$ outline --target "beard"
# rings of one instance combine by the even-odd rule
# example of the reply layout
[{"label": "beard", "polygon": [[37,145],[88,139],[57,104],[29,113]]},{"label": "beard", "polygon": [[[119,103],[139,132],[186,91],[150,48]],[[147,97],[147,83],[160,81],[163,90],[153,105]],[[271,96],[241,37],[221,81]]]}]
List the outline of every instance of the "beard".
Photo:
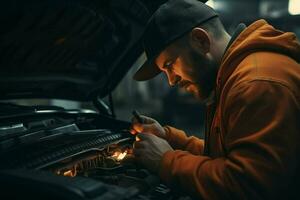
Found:
[{"label": "beard", "polygon": [[195,71],[196,71],[193,84],[194,88],[191,90],[194,96],[202,102],[205,103],[209,98],[214,90],[216,86],[216,80],[218,69],[219,64],[211,57],[207,56],[209,55],[204,55],[197,52],[194,49],[190,48],[190,52],[189,53],[192,65],[195,66]]}]

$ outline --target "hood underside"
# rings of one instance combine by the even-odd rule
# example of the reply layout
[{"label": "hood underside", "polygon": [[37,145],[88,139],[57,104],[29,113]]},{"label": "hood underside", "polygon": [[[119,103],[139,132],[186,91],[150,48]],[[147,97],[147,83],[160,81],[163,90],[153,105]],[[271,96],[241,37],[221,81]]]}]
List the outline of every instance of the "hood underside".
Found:
[{"label": "hood underside", "polygon": [[1,99],[32,98],[52,98],[88,101],[98,96],[103,97],[112,91],[142,52],[142,47],[140,39],[146,23],[151,14],[164,1],[130,0],[109,0],[103,1],[89,0],[31,0],[25,1],[17,0],[1,1],[0,12],[1,29],[0,34],[0,85]]}]

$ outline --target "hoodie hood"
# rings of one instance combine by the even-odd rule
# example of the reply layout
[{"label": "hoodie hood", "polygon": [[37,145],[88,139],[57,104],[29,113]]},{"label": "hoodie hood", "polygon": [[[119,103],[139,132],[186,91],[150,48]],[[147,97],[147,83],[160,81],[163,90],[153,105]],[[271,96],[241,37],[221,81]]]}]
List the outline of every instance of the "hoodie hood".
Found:
[{"label": "hoodie hood", "polygon": [[254,52],[263,51],[268,51],[275,52],[287,55],[295,60],[299,63],[300,61],[300,45],[297,39],[295,34],[290,32],[283,32],[274,28],[274,27],[270,25],[264,20],[258,20],[249,26],[243,31],[240,34],[229,47],[225,53],[223,57],[217,78],[217,88],[221,89],[224,85],[226,81],[241,61],[250,54]]}]

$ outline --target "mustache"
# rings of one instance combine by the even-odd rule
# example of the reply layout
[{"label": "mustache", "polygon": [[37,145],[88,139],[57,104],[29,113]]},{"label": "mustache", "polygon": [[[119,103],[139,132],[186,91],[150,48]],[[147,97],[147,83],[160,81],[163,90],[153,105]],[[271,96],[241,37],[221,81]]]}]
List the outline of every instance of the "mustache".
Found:
[{"label": "mustache", "polygon": [[177,83],[178,87],[182,88],[188,84],[190,84],[190,82],[188,81],[182,80]]}]

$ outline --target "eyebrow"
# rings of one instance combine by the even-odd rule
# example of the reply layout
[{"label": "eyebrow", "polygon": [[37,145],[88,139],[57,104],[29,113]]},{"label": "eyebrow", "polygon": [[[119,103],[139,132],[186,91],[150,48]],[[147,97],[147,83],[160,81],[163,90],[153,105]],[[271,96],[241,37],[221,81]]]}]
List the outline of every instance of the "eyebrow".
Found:
[{"label": "eyebrow", "polygon": [[169,59],[167,60],[163,63],[163,64],[162,68],[165,69],[167,69],[167,64],[169,64],[171,60]]},{"label": "eyebrow", "polygon": [[165,68],[166,70],[167,66],[165,66],[171,62],[172,63],[174,63],[177,58],[176,56],[170,56],[164,61],[163,66],[164,70]]}]

